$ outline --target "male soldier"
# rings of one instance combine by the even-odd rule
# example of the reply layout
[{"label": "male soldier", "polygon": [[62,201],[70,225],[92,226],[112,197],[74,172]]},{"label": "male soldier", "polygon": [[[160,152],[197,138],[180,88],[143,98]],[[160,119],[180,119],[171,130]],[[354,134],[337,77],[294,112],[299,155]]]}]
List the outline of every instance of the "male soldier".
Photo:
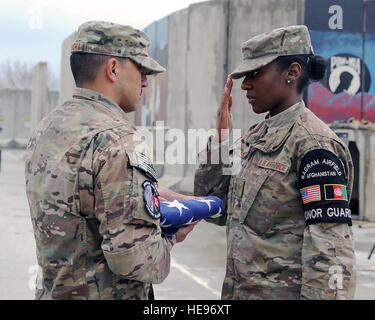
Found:
[{"label": "male soldier", "polygon": [[[222,292],[222,299],[353,299],[355,284],[355,264],[353,238],[349,205],[353,181],[353,166],[348,148],[327,126],[305,107],[301,94],[310,80],[320,80],[324,75],[326,64],[323,58],[314,54],[306,26],[289,26],[256,36],[243,44],[243,64],[230,75],[234,79],[244,78],[241,88],[245,91],[255,113],[269,112],[266,119],[250,128],[241,140],[241,168],[235,176],[224,175],[224,163],[202,163],[195,175],[195,195],[214,195],[222,198],[226,204],[228,253],[226,274]],[[233,82],[229,77],[218,112],[216,136],[210,138],[205,159],[212,159],[219,148],[224,149],[227,143],[220,130],[232,128],[232,99],[230,94]]]},{"label": "male soldier", "polygon": [[[29,141],[26,154],[26,185],[37,248],[37,257],[43,273],[42,282],[37,284],[36,299],[153,299],[152,283],[161,283],[170,271],[170,252],[174,244],[183,240],[194,226],[184,227],[173,237],[162,237],[159,222],[160,212],[156,176],[147,149],[135,128],[127,119],[126,113],[136,109],[143,88],[147,86],[147,75],[163,72],[163,68],[147,54],[149,39],[145,33],[127,26],[107,22],[93,21],[82,24],[78,31],[78,37],[72,46],[71,69],[77,86],[72,99],[55,109],[43,119]],[[145,197],[155,200],[147,204]],[[168,198],[168,192],[163,196]]]}]

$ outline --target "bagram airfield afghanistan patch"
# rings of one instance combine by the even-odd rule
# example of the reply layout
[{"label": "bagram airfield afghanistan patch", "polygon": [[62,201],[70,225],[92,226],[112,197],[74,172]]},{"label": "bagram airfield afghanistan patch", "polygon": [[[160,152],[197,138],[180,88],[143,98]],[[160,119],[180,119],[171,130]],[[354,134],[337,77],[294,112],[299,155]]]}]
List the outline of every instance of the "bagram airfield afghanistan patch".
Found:
[{"label": "bagram airfield afghanistan patch", "polygon": [[142,185],[143,189],[143,198],[144,196],[145,206],[147,211],[150,216],[155,219],[159,219],[161,216],[159,199],[158,198],[159,195],[157,190],[155,186],[151,181],[147,180],[145,181],[144,181]]},{"label": "bagram airfield afghanistan patch", "polygon": [[351,215],[351,211],[349,207],[348,195],[347,195],[345,171],[341,162],[335,154],[327,150],[317,149],[307,153],[303,158],[299,169],[298,178],[299,187],[304,209],[305,221],[306,225],[322,222],[345,223],[352,226]]}]

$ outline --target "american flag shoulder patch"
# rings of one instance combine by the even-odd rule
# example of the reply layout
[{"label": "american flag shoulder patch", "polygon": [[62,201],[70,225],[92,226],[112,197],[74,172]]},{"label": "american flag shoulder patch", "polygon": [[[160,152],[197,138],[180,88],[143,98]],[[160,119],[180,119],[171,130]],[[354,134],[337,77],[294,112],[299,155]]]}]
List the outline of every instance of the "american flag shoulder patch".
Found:
[{"label": "american flag shoulder patch", "polygon": [[140,152],[135,152],[138,164],[138,168],[139,168],[144,171],[145,174],[149,176],[157,182],[158,181],[157,176],[157,175],[153,166],[151,159],[147,156]]},{"label": "american flag shoulder patch", "polygon": [[321,200],[320,185],[313,185],[315,186],[311,186],[304,188],[300,189],[300,191],[303,203],[304,204],[315,201],[319,201]]}]

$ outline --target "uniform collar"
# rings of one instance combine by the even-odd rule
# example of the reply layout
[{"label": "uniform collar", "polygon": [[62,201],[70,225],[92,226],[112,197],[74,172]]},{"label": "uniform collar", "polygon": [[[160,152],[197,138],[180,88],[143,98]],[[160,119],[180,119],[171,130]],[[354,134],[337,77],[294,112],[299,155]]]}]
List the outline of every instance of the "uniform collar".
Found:
[{"label": "uniform collar", "polygon": [[126,120],[128,120],[128,118],[126,114],[121,108],[121,107],[112,100],[103,94],[86,88],[75,88],[74,91],[73,96],[74,98],[91,100],[92,101],[96,102],[106,107],[116,118],[121,117],[122,117]]},{"label": "uniform collar", "polygon": [[253,145],[253,147],[262,151],[266,153],[276,151],[288,137],[291,129],[295,123],[298,117],[304,109],[306,104],[301,100],[284,111],[272,117],[269,114],[264,121],[260,123],[256,126],[249,132],[246,140],[248,141],[248,146]]},{"label": "uniform collar", "polygon": [[274,132],[279,131],[277,130],[281,128],[288,127],[293,121],[293,124],[300,112],[298,111],[302,110],[305,106],[304,102],[301,100],[287,109],[281,112],[274,116],[270,116],[270,114],[268,114],[265,120],[266,121],[264,121],[268,128],[268,132]]}]

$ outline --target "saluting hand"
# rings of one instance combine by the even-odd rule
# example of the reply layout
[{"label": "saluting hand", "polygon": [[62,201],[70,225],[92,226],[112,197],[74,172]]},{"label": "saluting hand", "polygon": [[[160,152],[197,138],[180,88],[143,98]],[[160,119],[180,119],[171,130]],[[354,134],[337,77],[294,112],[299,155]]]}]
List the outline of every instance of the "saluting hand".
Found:
[{"label": "saluting hand", "polygon": [[233,118],[231,110],[232,110],[232,98],[231,91],[233,86],[233,82],[232,77],[228,76],[226,85],[223,92],[221,102],[218,108],[217,113],[217,119],[216,126],[217,132],[213,139],[215,142],[219,142],[227,140],[232,129]]}]

